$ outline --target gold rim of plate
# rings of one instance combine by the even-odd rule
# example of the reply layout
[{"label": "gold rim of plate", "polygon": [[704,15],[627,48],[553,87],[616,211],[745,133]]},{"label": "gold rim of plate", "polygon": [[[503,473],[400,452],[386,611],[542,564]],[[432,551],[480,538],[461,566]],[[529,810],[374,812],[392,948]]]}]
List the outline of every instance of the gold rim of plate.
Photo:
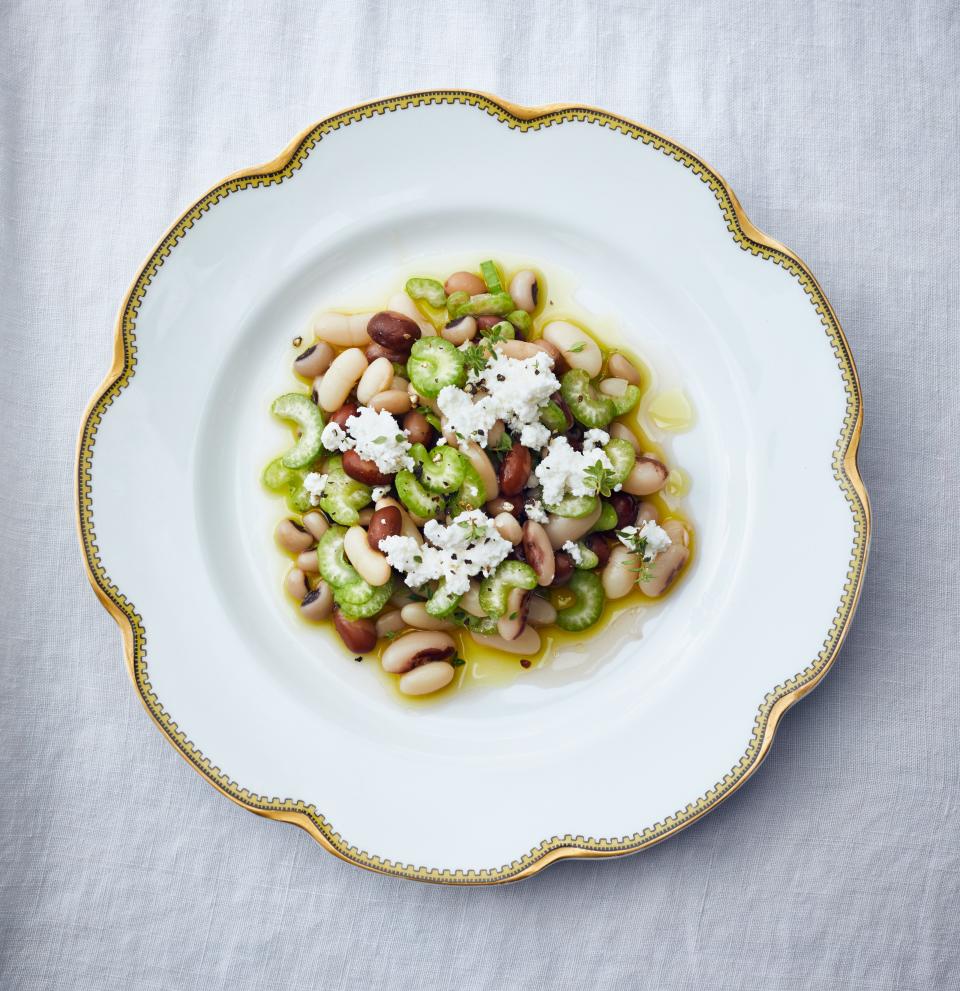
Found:
[{"label": "gold rim of plate", "polygon": [[[782,715],[825,677],[842,645],[859,600],[869,549],[871,517],[868,497],[856,463],[863,418],[860,384],[849,346],[832,307],[810,270],[794,253],[753,226],[727,183],[699,157],[650,128],[600,109],[582,105],[555,104],[534,108],[521,107],[480,91],[436,90],[406,94],[359,105],[328,117],[299,134],[273,161],[231,174],[188,208],[163,236],[138,273],[121,306],[116,323],[112,367],[84,413],[78,444],[76,480],[77,520],[87,576],[102,604],[121,628],[128,671],[146,711],[183,758],[211,784],[242,807],[260,815],[301,826],[328,851],[347,862],[388,875],[439,883],[478,885],[513,881],[528,877],[561,859],[617,856],[633,853],[656,843],[698,820],[748,780],[767,754]],[[757,713],[749,745],[737,764],[708,792],[670,816],[630,836],[608,839],[566,835],[546,839],[514,862],[492,869],[454,871],[392,862],[352,846],[313,804],[253,794],[213,765],[177,727],[151,686],[146,658],[146,635],[142,619],[127,596],[113,583],[101,564],[93,524],[91,489],[92,455],[97,429],[108,407],[133,378],[136,362],[135,326],[139,307],[152,280],[173,247],[200,216],[225,197],[238,190],[276,185],[293,175],[325,135],[373,116],[431,104],[458,104],[474,107],[522,133],[574,121],[608,128],[657,149],[689,169],[712,189],[731,235],[743,250],[781,266],[799,281],[819,315],[843,377],[847,400],[844,422],[833,456],[833,473],[849,505],[854,523],[854,540],[843,594],[822,649],[804,670],[768,692]]]}]

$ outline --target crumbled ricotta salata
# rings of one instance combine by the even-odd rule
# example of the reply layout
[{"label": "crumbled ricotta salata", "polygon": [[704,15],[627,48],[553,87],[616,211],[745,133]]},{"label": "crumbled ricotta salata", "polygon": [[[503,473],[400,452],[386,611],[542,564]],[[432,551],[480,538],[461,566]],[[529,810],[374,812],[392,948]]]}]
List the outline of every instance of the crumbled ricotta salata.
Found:
[{"label": "crumbled ricotta salata", "polygon": [[321,436],[321,442],[326,449],[343,451],[354,450],[362,459],[374,462],[380,471],[387,474],[393,474],[403,469],[412,469],[415,463],[408,453],[411,445],[407,439],[407,433],[403,431],[392,414],[386,411],[376,411],[369,407],[362,406],[346,420],[346,432],[332,420],[325,426]]},{"label": "crumbled ricotta salata", "polygon": [[327,482],[327,475],[322,473],[314,472],[308,472],[303,479],[303,487],[308,493],[311,506],[318,506]]},{"label": "crumbled ricotta salata", "polygon": [[371,497],[374,503],[387,496],[390,491],[390,486],[388,485],[374,486],[371,491]]},{"label": "crumbled ricotta salata", "polygon": [[628,526],[618,531],[618,538],[622,544],[632,551],[637,551],[639,547],[643,546],[643,560],[649,562],[653,561],[657,555],[668,548],[672,542],[665,530],[653,521],[645,521],[640,527]]},{"label": "crumbled ricotta salata", "polygon": [[600,446],[608,442],[610,436],[601,430],[588,430],[584,436],[582,451],[575,451],[564,436],[555,437],[551,440],[546,454],[535,469],[536,476],[542,486],[543,501],[548,505],[559,503],[567,493],[576,496],[594,494],[586,478],[586,469],[597,463],[608,469],[612,468],[611,462]]},{"label": "crumbled ricotta salata", "polygon": [[427,542],[420,546],[414,538],[399,535],[384,537],[378,545],[392,567],[405,574],[405,583],[411,587],[419,587],[427,582],[446,578],[446,589],[456,595],[464,594],[469,588],[470,578],[479,574],[487,576],[505,559],[512,549],[511,543],[500,536],[492,520],[482,510],[472,510],[459,514],[447,526],[436,520],[428,520],[422,529]]},{"label": "crumbled ricotta salata", "polygon": [[571,540],[567,540],[562,546],[561,549],[569,554],[575,565],[579,566],[583,561],[583,554],[582,550],[578,544]]},{"label": "crumbled ricotta salata", "polygon": [[437,399],[438,407],[447,420],[448,427],[459,435],[462,450],[470,440],[485,446],[490,429],[497,420],[502,420],[524,446],[539,449],[548,442],[551,432],[539,422],[540,410],[561,385],[552,370],[552,359],[544,351],[528,359],[515,359],[496,353],[482,370],[469,372],[467,390],[481,388],[487,394],[475,401],[468,391],[452,386],[444,387]]},{"label": "crumbled ricotta salata", "polygon": [[549,517],[540,500],[534,500],[525,504],[524,509],[529,520],[539,523],[544,524],[549,521]]}]

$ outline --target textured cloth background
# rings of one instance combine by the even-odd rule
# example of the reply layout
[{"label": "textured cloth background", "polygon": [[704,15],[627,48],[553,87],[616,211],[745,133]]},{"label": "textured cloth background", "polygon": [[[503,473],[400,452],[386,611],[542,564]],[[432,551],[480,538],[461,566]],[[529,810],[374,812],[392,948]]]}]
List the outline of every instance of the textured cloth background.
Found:
[{"label": "textured cloth background", "polygon": [[[960,10],[954,2],[677,2],[314,3],[4,2],[0,6],[0,639],[0,987],[5,989],[468,988],[946,989],[960,987],[960,660],[958,399]],[[698,825],[648,852],[616,862],[563,864],[519,885],[482,890],[438,888],[371,875],[326,855],[304,833],[256,818],[214,793],[156,733],[126,680],[118,631],[85,582],[73,521],[74,444],[82,409],[109,366],[115,309],[140,262],[178,212],[228,171],[272,158],[299,129],[344,105],[408,89],[479,87],[527,105],[566,99],[597,104],[657,127],[701,154],[730,181],[752,219],[807,260],[837,309],[858,362],[867,409],[861,463],[877,516],[872,557],[859,613],[833,674],[785,720],[768,761],[745,788]]]}]

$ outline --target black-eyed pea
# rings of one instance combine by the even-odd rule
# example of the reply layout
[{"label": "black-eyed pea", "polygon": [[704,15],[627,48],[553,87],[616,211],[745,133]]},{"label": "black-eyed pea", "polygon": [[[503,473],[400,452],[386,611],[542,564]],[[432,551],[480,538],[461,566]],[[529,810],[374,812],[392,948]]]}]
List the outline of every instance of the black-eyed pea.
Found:
[{"label": "black-eyed pea", "polygon": [[334,358],[334,351],[329,343],[321,341],[313,345],[298,355],[293,364],[294,373],[307,379],[314,379],[325,372]]},{"label": "black-eyed pea", "polygon": [[477,333],[477,323],[474,317],[469,315],[449,322],[440,330],[440,336],[458,347],[473,339]]},{"label": "black-eyed pea", "polygon": [[275,539],[278,545],[290,553],[298,554],[315,545],[316,539],[313,534],[295,521],[288,519],[284,519],[279,522],[275,530]]},{"label": "black-eyed pea", "polygon": [[515,274],[509,285],[509,293],[518,309],[531,313],[536,309],[539,297],[539,282],[536,272],[529,270],[521,270]]},{"label": "black-eyed pea", "polygon": [[314,575],[319,574],[319,561],[316,549],[303,551],[296,559],[295,566],[306,575]]},{"label": "black-eyed pea", "polygon": [[319,621],[327,619],[331,616],[333,609],[333,596],[330,588],[325,581],[320,580],[315,588],[307,592],[306,596],[301,600],[300,611],[303,617],[311,621]]},{"label": "black-eyed pea", "polygon": [[325,516],[320,511],[309,511],[302,518],[302,522],[305,529],[309,531],[318,542],[329,528],[329,524]]},{"label": "black-eyed pea", "polygon": [[298,568],[291,568],[287,573],[284,580],[284,586],[285,590],[290,596],[298,601],[302,601],[309,591],[306,577],[303,571]]}]

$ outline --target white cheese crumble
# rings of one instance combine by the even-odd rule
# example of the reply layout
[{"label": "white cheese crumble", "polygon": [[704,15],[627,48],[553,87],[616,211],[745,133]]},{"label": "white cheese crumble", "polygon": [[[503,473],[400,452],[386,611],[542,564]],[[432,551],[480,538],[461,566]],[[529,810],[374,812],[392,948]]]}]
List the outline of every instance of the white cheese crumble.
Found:
[{"label": "white cheese crumble", "polygon": [[512,549],[511,543],[500,536],[492,520],[482,510],[472,510],[460,514],[447,526],[436,520],[428,520],[422,529],[427,542],[420,546],[414,538],[399,535],[384,537],[378,545],[392,567],[405,574],[405,583],[411,587],[419,587],[427,582],[445,578],[447,590],[456,595],[462,595],[469,589],[470,578],[479,574],[487,576],[505,559]]},{"label": "white cheese crumble", "polygon": [[571,540],[567,540],[562,546],[561,549],[569,554],[575,565],[579,566],[583,561],[583,553],[581,548],[578,544]]},{"label": "white cheese crumble", "polygon": [[387,496],[390,491],[390,486],[388,485],[374,486],[371,491],[371,497],[374,503]]},{"label": "white cheese crumble", "polygon": [[645,521],[640,527],[628,526],[618,531],[618,538],[623,545],[635,553],[642,545],[643,549],[643,560],[647,562],[653,561],[657,555],[668,548],[672,542],[665,530],[653,521]]},{"label": "white cheese crumble", "polygon": [[595,494],[586,477],[586,469],[597,463],[608,469],[613,468],[610,460],[599,446],[608,442],[610,436],[601,430],[588,430],[584,436],[582,452],[574,450],[565,436],[555,437],[551,440],[547,453],[534,470],[543,490],[543,500],[548,506],[558,504],[567,493],[577,496]]},{"label": "white cheese crumble", "polygon": [[524,509],[529,520],[539,523],[544,524],[549,521],[549,516],[543,507],[542,503],[538,500],[534,500],[525,504]]},{"label": "white cheese crumble", "polygon": [[448,427],[459,435],[461,450],[472,440],[485,447],[490,429],[497,420],[502,420],[524,446],[539,449],[548,442],[551,432],[539,422],[540,410],[561,385],[552,370],[552,359],[544,351],[528,359],[513,359],[497,352],[480,372],[471,371],[468,377],[468,389],[480,387],[487,394],[474,402],[468,391],[452,386],[444,387],[437,399],[438,407],[447,420]]},{"label": "white cheese crumble", "polygon": [[393,415],[386,411],[374,411],[371,407],[362,406],[346,420],[346,432],[332,421],[325,426],[320,441],[327,450],[347,451],[352,449],[364,460],[374,462],[379,470],[386,474],[393,474],[403,469],[411,470],[415,463],[408,453],[410,446],[406,431],[402,430]]},{"label": "white cheese crumble", "polygon": [[303,480],[303,486],[309,495],[309,501],[312,506],[318,506],[327,482],[327,475],[316,472],[308,472]]}]

